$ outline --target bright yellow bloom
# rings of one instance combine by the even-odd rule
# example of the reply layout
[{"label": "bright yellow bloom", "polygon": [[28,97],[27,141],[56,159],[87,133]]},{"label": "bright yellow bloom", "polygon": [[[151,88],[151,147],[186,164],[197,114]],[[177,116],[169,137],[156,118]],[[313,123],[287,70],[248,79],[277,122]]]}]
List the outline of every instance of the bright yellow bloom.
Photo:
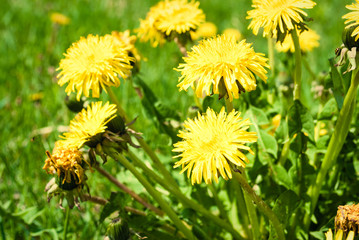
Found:
[{"label": "bright yellow bloom", "polygon": [[[352,35],[350,36],[354,37],[355,35],[355,41],[358,40],[359,36],[359,0],[356,0],[356,3],[354,3],[350,5],[346,5],[346,8],[350,10],[352,10],[352,12],[348,13],[343,16],[344,19],[348,19],[345,22],[345,24],[348,24],[348,25],[344,28],[348,28],[356,26],[356,27],[352,33]],[[351,23],[349,24],[347,23]]]},{"label": "bright yellow bloom", "polygon": [[174,32],[178,34],[183,34],[190,31],[197,29],[200,24],[204,22],[205,16],[202,10],[198,8],[199,2],[183,0],[166,0],[160,2],[156,5],[151,8],[147,15],[145,20],[141,20],[139,29],[137,29],[141,41],[146,41],[150,40],[153,46],[156,46],[164,42],[165,36],[170,36]]},{"label": "bright yellow bloom", "polygon": [[187,90],[189,87],[196,88],[196,95],[201,98],[204,95],[218,94],[220,89],[220,82],[223,82],[230,101],[234,98],[239,98],[240,91],[251,91],[256,89],[256,75],[264,81],[267,79],[265,67],[269,68],[267,60],[262,53],[255,53],[251,45],[243,40],[239,42],[232,38],[223,35],[201,41],[198,45],[192,47],[192,51],[188,53],[188,57],[183,58],[185,63],[180,64],[177,70],[181,72],[182,75],[179,79],[178,87],[182,90]]},{"label": "bright yellow bloom", "polygon": [[69,96],[71,92],[77,91],[77,100],[79,100],[82,93],[88,98],[90,90],[92,90],[92,96],[98,98],[100,94],[101,89],[105,90],[105,86],[114,86],[118,87],[120,84],[119,76],[126,78],[131,72],[130,70],[132,67],[130,63],[133,59],[129,57],[126,50],[119,47],[116,43],[113,36],[109,35],[99,37],[99,36],[88,35],[87,38],[82,37],[79,41],[75,43],[68,49],[64,59],[61,60],[58,70],[61,70],[58,76],[59,79],[58,84],[61,86],[68,82],[65,92],[66,91]]},{"label": "bright yellow bloom", "polygon": [[46,153],[48,157],[45,161],[45,165],[44,165],[43,169],[45,169],[47,173],[52,174],[57,174],[60,179],[62,179],[62,184],[66,182],[70,183],[74,180],[76,184],[81,184],[84,179],[84,170],[81,165],[84,160],[81,152],[75,147],[71,147],[65,144],[61,140],[55,143],[52,155],[48,150]]},{"label": "bright yellow bloom", "polygon": [[295,26],[303,22],[303,17],[308,15],[301,9],[310,9],[314,7],[316,3],[310,0],[253,0],[253,4],[252,6],[254,9],[247,12],[247,19],[252,19],[252,20],[248,28],[253,29],[253,32],[256,36],[262,26],[264,29],[263,36],[267,36],[270,32],[272,35],[272,37],[277,38],[278,31],[286,35],[287,30],[293,30]]},{"label": "bright yellow bloom", "polygon": [[187,177],[191,179],[192,184],[197,183],[201,183],[202,177],[207,184],[212,182],[212,176],[218,184],[218,173],[226,180],[232,177],[232,165],[244,167],[248,160],[246,156],[242,153],[242,149],[248,151],[252,154],[254,154],[249,147],[243,144],[256,142],[257,137],[255,132],[246,132],[251,123],[248,119],[242,120],[240,113],[233,110],[227,115],[223,107],[218,116],[212,109],[208,108],[205,115],[198,114],[198,117],[193,120],[189,119],[184,122],[184,130],[179,132],[178,136],[182,138],[183,140],[174,144],[174,152],[181,153],[175,157],[182,159],[175,163],[174,168],[182,166],[181,174],[187,170]]},{"label": "bright yellow bloom", "polygon": [[139,62],[141,58],[136,48],[135,47],[135,43],[137,39],[137,37],[133,35],[131,36],[129,30],[125,30],[127,31],[121,32],[114,31],[110,34],[114,37],[115,41],[119,46],[119,48],[125,49],[128,53],[129,56],[133,56],[136,60],[136,62]]},{"label": "bright yellow bloom", "polygon": [[339,229],[334,236],[332,230],[330,229],[325,233],[326,239],[327,240],[354,240],[355,234],[355,232],[353,231],[349,231],[349,233],[345,239],[343,230]]},{"label": "bright yellow bloom", "polygon": [[[300,48],[302,52],[309,52],[313,50],[315,48],[319,46],[319,42],[320,36],[313,30],[309,29],[306,31],[301,32],[303,33],[299,33],[299,40]],[[284,40],[283,43],[277,42],[276,47],[277,50],[281,52],[287,52],[289,51],[293,53],[295,52],[295,49],[291,35],[287,35]]]},{"label": "bright yellow bloom", "polygon": [[94,142],[101,138],[101,134],[104,133],[107,128],[106,124],[111,120],[116,117],[116,113],[117,109],[115,104],[109,104],[109,102],[102,106],[102,102],[93,103],[85,109],[84,109],[79,113],[76,116],[70,123],[70,131],[64,134],[62,141],[71,146],[75,146],[81,148],[85,143]]},{"label": "bright yellow bloom", "polygon": [[196,40],[200,38],[207,38],[214,37],[217,33],[217,28],[215,24],[211,22],[204,22],[206,23],[201,24],[196,31],[192,31],[191,34],[191,38],[194,40]]},{"label": "bright yellow bloom", "polygon": [[70,23],[70,18],[69,18],[66,16],[60,13],[56,12],[55,12],[50,15],[50,18],[52,22],[60,25],[66,25]]},{"label": "bright yellow bloom", "polygon": [[225,35],[229,37],[233,37],[236,41],[239,41],[241,38],[241,32],[240,34],[239,30],[232,28],[227,28],[229,29],[225,29],[223,32],[223,35]]}]

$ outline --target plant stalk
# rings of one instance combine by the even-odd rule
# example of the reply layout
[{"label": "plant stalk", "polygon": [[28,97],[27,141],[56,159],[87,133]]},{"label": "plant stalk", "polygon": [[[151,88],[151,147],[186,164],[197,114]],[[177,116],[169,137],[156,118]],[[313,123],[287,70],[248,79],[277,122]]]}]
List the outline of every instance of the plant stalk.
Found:
[{"label": "plant stalk", "polygon": [[141,173],[137,171],[137,170],[123,155],[116,153],[115,153],[111,156],[115,159],[120,161],[122,165],[124,165],[128,170],[132,172],[132,173],[146,189],[150,195],[154,198],[156,202],[160,205],[163,210],[173,222],[180,231],[185,235],[187,239],[195,239],[195,238],[190,229],[184,225],[175,212],[170,206],[162,197],[160,193],[151,185]]},{"label": "plant stalk", "polygon": [[247,181],[240,173],[234,172],[234,175],[236,179],[241,186],[250,198],[257,206],[260,211],[269,219],[273,226],[277,234],[277,239],[281,240],[285,240],[285,237],[283,227],[279,220],[275,214],[271,209],[254,191],[248,183]]},{"label": "plant stalk", "polygon": [[359,84],[359,75],[357,74],[359,69],[358,68],[353,71],[351,80],[351,84],[345,97],[343,105],[338,117],[335,127],[334,132],[331,137],[327,151],[325,155],[321,166],[315,182],[309,187],[308,193],[311,198],[311,206],[310,213],[305,216],[304,222],[304,226],[308,229],[310,224],[311,217],[314,212],[319,196],[321,188],[324,183],[326,179],[326,175],[335,162],[341,150],[346,138],[349,131],[350,125],[353,115],[355,107],[357,89]]},{"label": "plant stalk", "polygon": [[67,234],[69,222],[70,209],[68,206],[66,209],[66,213],[64,225],[63,236],[63,240],[66,240],[67,238]]},{"label": "plant stalk", "polygon": [[293,94],[294,100],[301,100],[301,86],[302,64],[301,57],[302,59],[301,52],[299,41],[299,37],[296,29],[294,28],[291,32],[291,37],[292,35],[293,42],[295,49],[295,63],[296,67],[295,67],[294,86],[294,90]]}]

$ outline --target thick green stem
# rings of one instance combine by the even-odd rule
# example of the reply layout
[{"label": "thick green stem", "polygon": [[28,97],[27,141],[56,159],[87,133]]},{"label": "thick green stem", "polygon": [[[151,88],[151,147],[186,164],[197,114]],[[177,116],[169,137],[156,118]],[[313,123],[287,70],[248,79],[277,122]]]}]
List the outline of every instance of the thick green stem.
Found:
[{"label": "thick green stem", "polygon": [[[155,165],[163,175],[166,179],[168,181],[174,186],[178,186],[176,182],[173,178],[171,174],[162,163],[154,152],[145,141],[144,139],[140,138],[137,140],[142,148],[151,159]],[[110,87],[106,87],[106,89],[109,95],[112,102],[116,104],[119,115],[124,119],[126,123],[129,123],[130,121],[122,107],[120,102]],[[135,130],[133,127],[131,128]]]},{"label": "thick green stem", "polygon": [[66,240],[67,238],[67,234],[69,222],[70,209],[68,206],[66,209],[66,213],[64,225],[63,236],[63,240]]},{"label": "thick green stem", "polygon": [[326,179],[327,171],[332,167],[338,156],[341,150],[347,136],[355,107],[355,102],[356,96],[359,80],[358,69],[355,69],[352,74],[351,84],[347,93],[344,100],[343,106],[339,114],[339,116],[335,126],[334,132],[330,140],[328,148],[318,174],[316,180],[313,185],[310,186],[308,193],[311,198],[311,206],[310,213],[305,216],[304,222],[304,226],[308,229],[310,224],[311,217],[314,212],[319,196],[321,188]]},{"label": "thick green stem", "polygon": [[239,173],[234,173],[235,178],[250,198],[256,205],[261,212],[269,219],[273,226],[277,234],[277,239],[281,240],[285,240],[285,237],[283,227],[279,220],[275,214],[271,209],[254,191],[248,183],[246,179]]},{"label": "thick green stem", "polygon": [[275,66],[274,50],[274,46],[272,45],[274,45],[273,40],[269,35],[267,39],[268,47],[268,55],[270,68],[271,72],[271,76],[274,76]]},{"label": "thick green stem", "polygon": [[132,173],[146,189],[148,192],[155,200],[161,207],[163,210],[169,217],[180,231],[185,235],[187,239],[195,239],[190,229],[187,228],[180,219],[175,212],[166,201],[164,201],[159,192],[155,190],[155,189],[146,179],[123,155],[115,153],[112,157],[115,159],[119,160],[128,170],[132,172]]},{"label": "thick green stem", "polygon": [[215,188],[212,184],[208,184],[207,186],[208,186],[213,195],[213,197],[220,212],[220,216],[224,219],[229,222],[228,215],[227,215],[222,202],[219,198],[217,192]]},{"label": "thick green stem", "polygon": [[233,104],[233,102],[228,99],[230,98],[226,98],[225,101],[227,112],[228,113],[229,113],[234,109]]},{"label": "thick green stem", "polygon": [[142,161],[134,154],[130,151],[128,151],[128,155],[136,166],[140,167],[144,172],[147,176],[153,179],[172,194],[177,197],[180,202],[198,212],[208,219],[214,222],[219,226],[225,229],[230,233],[231,233],[234,239],[242,239],[238,232],[227,222],[221,219],[214,215],[200,204],[186,197],[179,189],[179,188],[170,184],[159,176],[145,165],[143,161]]},{"label": "thick green stem", "polygon": [[253,240],[261,239],[260,238],[260,230],[258,222],[258,218],[257,215],[256,210],[252,202],[252,200],[248,194],[243,194],[244,196],[244,198],[247,209],[249,220],[251,224],[251,228]]},{"label": "thick green stem", "polygon": [[302,72],[301,51],[299,42],[299,38],[296,29],[293,29],[291,32],[291,37],[292,35],[293,42],[295,49],[295,63],[296,67],[295,67],[294,86],[294,92],[293,94],[294,100],[301,100],[301,78]]}]

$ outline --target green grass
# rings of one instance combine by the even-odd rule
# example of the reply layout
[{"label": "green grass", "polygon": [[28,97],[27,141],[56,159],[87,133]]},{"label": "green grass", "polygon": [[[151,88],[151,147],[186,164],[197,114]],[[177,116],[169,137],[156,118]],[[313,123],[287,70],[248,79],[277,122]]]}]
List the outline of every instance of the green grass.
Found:
[{"label": "green grass", "polygon": [[[139,18],[144,18],[149,8],[157,1],[129,0],[78,1],[3,0],[0,4],[0,121],[1,128],[0,141],[0,193],[0,235],[5,239],[31,239],[30,235],[38,232],[41,239],[54,238],[58,233],[61,237],[65,213],[57,207],[55,198],[48,204],[43,190],[50,177],[42,168],[46,157],[45,150],[53,149],[53,144],[58,138],[57,125],[68,125],[74,114],[68,111],[63,102],[65,96],[64,87],[59,87],[56,83],[56,69],[63,54],[70,45],[81,37],[90,34],[104,35],[114,30],[122,31],[139,27]],[[141,63],[141,76],[164,104],[175,104],[183,119],[185,118],[189,107],[192,103],[192,91],[179,93],[176,86],[179,73],[173,70],[181,60],[180,52],[172,42],[158,48],[153,48],[147,43],[137,43],[138,49],[147,60]],[[341,16],[347,12],[344,6],[352,2],[337,0],[318,4],[309,14],[314,20],[309,25],[321,35],[320,46],[307,56],[313,71],[317,74],[323,71],[328,71],[329,67],[327,59],[334,56],[334,51],[341,43],[341,33],[344,25]],[[207,17],[208,21],[214,22],[219,28],[219,32],[229,27],[238,28],[258,52],[267,52],[267,43],[265,39],[253,35],[247,28],[249,21],[245,19],[246,11],[250,9],[250,1],[220,0],[206,1],[202,0],[200,5]],[[123,83],[115,92],[122,98],[131,117],[138,117],[136,124],[137,129],[144,133],[144,138],[153,146],[166,145],[161,148],[164,155],[170,158],[170,142],[165,135],[158,136],[158,132],[151,121],[147,120],[139,100],[133,90],[129,90],[128,83]],[[83,211],[72,210],[69,231],[73,239],[100,239],[105,233],[106,225],[99,223],[99,207],[90,203],[83,203]],[[96,173],[90,175],[91,194],[108,198],[111,191],[117,190]],[[53,27],[48,15],[54,11],[60,12],[71,18],[70,25],[60,27],[52,49],[49,48]],[[32,207],[36,208],[29,215],[39,212],[39,216],[32,222],[26,217],[17,217],[13,214],[28,210]],[[52,127],[50,134],[34,136],[33,132],[45,127]],[[114,174],[123,174],[114,163],[110,163],[105,167]],[[134,179],[123,179],[122,181],[142,190]],[[36,93],[43,93],[43,98],[35,103],[30,97]],[[305,91],[307,99],[310,94],[310,82],[306,79]],[[281,54],[277,54],[278,63]],[[308,78],[308,74],[304,73],[304,78]]]}]

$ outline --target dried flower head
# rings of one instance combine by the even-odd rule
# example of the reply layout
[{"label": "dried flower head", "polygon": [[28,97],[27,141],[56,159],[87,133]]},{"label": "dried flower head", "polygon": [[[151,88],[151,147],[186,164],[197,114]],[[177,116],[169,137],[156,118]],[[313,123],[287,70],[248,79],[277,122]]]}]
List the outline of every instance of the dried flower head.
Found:
[{"label": "dried flower head", "polygon": [[65,144],[61,141],[57,141],[51,155],[49,151],[46,151],[47,159],[45,160],[45,164],[43,168],[49,174],[57,174],[59,179],[59,183],[66,188],[65,183],[71,188],[71,186],[76,186],[82,183],[85,177],[84,172],[83,165],[84,161],[83,156],[81,151],[79,151],[77,147],[72,147]]},{"label": "dried flower head", "polygon": [[310,0],[253,0],[253,9],[247,12],[247,19],[252,19],[252,20],[248,28],[253,29],[253,32],[256,36],[262,26],[264,29],[263,36],[272,35],[272,37],[277,38],[278,34],[282,34],[287,35],[287,31],[293,30],[296,26],[300,26],[302,23],[303,25],[304,17],[308,15],[301,9],[310,9],[314,7],[316,3]]},{"label": "dried flower head", "polygon": [[339,206],[338,209],[337,214],[335,218],[335,226],[336,230],[343,230],[344,234],[348,234],[350,230],[356,233],[359,233],[359,204],[352,204],[354,205],[349,205]]},{"label": "dried flower head", "polygon": [[231,165],[244,167],[248,159],[241,151],[245,150],[253,154],[252,150],[244,143],[249,143],[256,142],[257,137],[255,132],[247,132],[248,128],[251,123],[248,119],[242,120],[240,113],[233,110],[227,115],[224,108],[217,115],[212,109],[208,108],[206,114],[200,115],[193,120],[191,118],[184,122],[184,130],[180,131],[178,135],[183,140],[174,144],[174,152],[181,153],[174,158],[182,158],[174,164],[174,168],[182,166],[181,174],[187,170],[187,177],[191,179],[192,184],[197,183],[201,183],[202,177],[207,184],[212,182],[212,176],[217,183],[218,181],[218,173],[226,180],[232,177],[232,169]]},{"label": "dried flower head", "polygon": [[216,94],[220,94],[221,89],[225,88],[223,96],[228,96],[231,102],[234,98],[238,99],[240,93],[246,91],[251,91],[256,89],[256,75],[264,81],[267,79],[265,67],[269,68],[267,61],[263,54],[254,52],[253,48],[243,40],[239,42],[232,38],[223,35],[204,40],[197,45],[193,47],[191,52],[188,52],[188,57],[183,58],[185,63],[180,64],[177,70],[181,72],[178,87],[182,90],[186,90],[190,87],[195,88],[196,95],[200,97]]},{"label": "dried flower head", "polygon": [[65,58],[60,61],[58,70],[62,70],[58,75],[59,80],[58,84],[62,86],[67,83],[66,91],[69,96],[71,92],[77,92],[77,99],[78,101],[83,93],[87,98],[91,89],[92,91],[92,96],[98,98],[100,94],[100,90],[105,88],[105,86],[114,86],[118,87],[120,83],[119,77],[126,78],[131,72],[130,70],[132,67],[130,63],[134,59],[128,56],[128,52],[117,45],[113,36],[109,35],[99,37],[99,36],[88,35],[86,38],[81,37],[79,41],[75,43],[69,48],[65,54]]}]

